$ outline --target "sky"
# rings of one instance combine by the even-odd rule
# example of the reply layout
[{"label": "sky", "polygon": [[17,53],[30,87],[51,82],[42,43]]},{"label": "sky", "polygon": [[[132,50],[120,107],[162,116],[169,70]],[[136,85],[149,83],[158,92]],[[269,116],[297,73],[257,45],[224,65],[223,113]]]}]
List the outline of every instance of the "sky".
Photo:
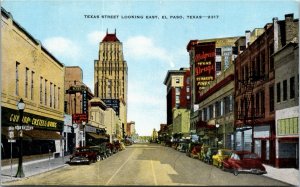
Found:
[{"label": "sky", "polygon": [[[116,32],[118,39],[122,42],[124,58],[127,62],[128,68],[128,121],[135,121],[137,133],[142,136],[151,135],[153,129],[159,130],[161,123],[166,123],[166,87],[163,83],[168,70],[178,70],[182,67],[189,67],[189,58],[186,46],[190,40],[240,36],[244,36],[246,30],[252,30],[256,28],[262,28],[268,23],[272,22],[272,18],[277,17],[282,21],[285,14],[294,13],[294,18],[299,18],[299,1],[291,0],[268,0],[264,1],[254,0],[241,0],[237,1],[229,0],[216,1],[212,0],[146,0],[43,0],[1,0],[1,6],[11,13],[16,21],[36,39],[62,63],[67,66],[80,66],[83,71],[83,82],[94,91],[94,60],[98,59],[99,44],[107,32],[112,33]],[[206,16],[215,16],[210,19]],[[148,16],[157,18],[149,19]],[[162,19],[164,15],[168,19]],[[102,15],[107,17],[102,19]]]}]

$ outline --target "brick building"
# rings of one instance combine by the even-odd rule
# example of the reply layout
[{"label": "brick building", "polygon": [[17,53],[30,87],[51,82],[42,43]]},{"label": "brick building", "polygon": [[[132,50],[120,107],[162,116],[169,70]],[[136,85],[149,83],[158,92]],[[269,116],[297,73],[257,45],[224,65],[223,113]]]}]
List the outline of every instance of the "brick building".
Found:
[{"label": "brick building", "polygon": [[235,150],[248,150],[257,153],[261,158],[264,163],[275,165],[275,151],[276,147],[275,134],[275,116],[274,97],[275,77],[274,58],[273,54],[279,50],[288,43],[293,40],[294,37],[298,37],[298,32],[294,29],[298,28],[298,20],[294,20],[292,14],[285,15],[285,20],[280,21],[276,18],[273,19],[273,23],[266,24],[264,28],[265,31],[255,40],[251,44],[247,43],[247,48],[236,58],[235,63],[235,126],[236,130],[235,135]]}]

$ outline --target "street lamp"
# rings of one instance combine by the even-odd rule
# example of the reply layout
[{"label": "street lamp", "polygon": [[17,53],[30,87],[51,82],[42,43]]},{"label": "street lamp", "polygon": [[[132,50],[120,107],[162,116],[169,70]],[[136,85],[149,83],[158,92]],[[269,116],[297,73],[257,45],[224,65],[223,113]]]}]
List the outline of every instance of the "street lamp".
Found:
[{"label": "street lamp", "polygon": [[16,175],[16,177],[23,178],[21,177],[25,177],[25,175],[23,171],[22,161],[23,153],[22,137],[23,139],[22,122],[23,114],[25,107],[25,103],[24,103],[22,98],[21,98],[17,105],[17,107],[19,111],[20,116],[19,117],[19,124],[20,128],[19,133],[19,154],[18,167]]},{"label": "street lamp", "polygon": [[216,126],[216,139],[217,149],[218,147],[218,129],[220,125],[218,123],[214,126]]}]

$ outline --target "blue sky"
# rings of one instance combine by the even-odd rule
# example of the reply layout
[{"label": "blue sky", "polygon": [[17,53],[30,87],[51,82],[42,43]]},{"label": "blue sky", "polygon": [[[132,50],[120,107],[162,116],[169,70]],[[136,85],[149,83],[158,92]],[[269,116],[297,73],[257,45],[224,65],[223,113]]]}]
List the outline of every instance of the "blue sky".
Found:
[{"label": "blue sky", "polygon": [[[94,60],[98,59],[99,42],[103,39],[107,29],[112,34],[116,28],[117,36],[123,44],[124,57],[128,65],[128,121],[136,121],[136,131],[141,135],[150,135],[154,128],[159,129],[160,123],[166,123],[166,87],[163,82],[168,70],[176,70],[180,68],[189,66],[189,59],[186,46],[190,40],[238,36],[243,36],[246,30],[264,27],[266,23],[271,22],[273,17],[278,17],[281,21],[286,13],[294,13],[294,17],[299,18],[299,2],[290,0],[248,1],[243,0],[237,1],[214,1],[188,0],[184,1],[174,0],[138,0],[112,0],[108,1],[100,0],[63,0],[34,1],[30,0],[1,0],[2,6],[8,11],[12,13],[14,19],[33,36],[38,40],[58,59],[67,66],[78,65],[84,70],[84,81],[93,91],[94,79],[94,73],[93,68]],[[85,15],[119,15],[118,19],[85,18]],[[219,19],[188,19],[187,16],[215,16]],[[143,19],[122,19],[121,16],[143,16]],[[183,16],[185,19],[170,19],[171,16]],[[158,16],[160,19],[146,19],[146,16]],[[162,19],[161,16],[165,16],[169,19]]]}]

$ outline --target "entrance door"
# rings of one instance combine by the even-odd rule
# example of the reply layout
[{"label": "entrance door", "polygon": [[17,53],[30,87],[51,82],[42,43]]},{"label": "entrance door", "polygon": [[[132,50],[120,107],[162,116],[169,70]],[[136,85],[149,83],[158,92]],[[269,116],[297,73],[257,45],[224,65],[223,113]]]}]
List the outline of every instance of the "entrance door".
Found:
[{"label": "entrance door", "polygon": [[266,153],[267,149],[266,148],[266,140],[261,140],[261,158],[262,162],[264,162],[265,164],[266,158]]}]

